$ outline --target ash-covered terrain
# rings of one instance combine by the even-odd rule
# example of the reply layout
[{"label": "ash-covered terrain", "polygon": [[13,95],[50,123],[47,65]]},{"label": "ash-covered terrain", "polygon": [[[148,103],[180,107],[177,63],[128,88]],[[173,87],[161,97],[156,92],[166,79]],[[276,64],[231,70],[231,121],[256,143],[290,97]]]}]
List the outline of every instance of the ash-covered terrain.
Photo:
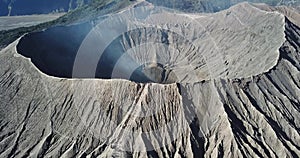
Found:
[{"label": "ash-covered terrain", "polygon": [[4,16],[0,17],[0,31],[3,30],[8,30],[15,29],[21,27],[28,27],[36,25],[50,21],[54,20],[62,16],[63,14],[64,13],[61,13],[57,14],[52,14],[36,15],[18,16]]},{"label": "ash-covered terrain", "polygon": [[[0,43],[3,48],[0,53],[0,157],[300,157],[300,38],[299,13],[297,9],[285,6],[276,7],[260,4],[240,3],[225,10],[214,13],[187,13],[156,6],[146,1],[135,1],[126,3],[109,3],[101,8],[101,13],[90,12],[90,17],[75,16],[78,12],[69,13],[54,21],[32,27],[3,32]],[[6,41],[4,35],[11,35]]]}]

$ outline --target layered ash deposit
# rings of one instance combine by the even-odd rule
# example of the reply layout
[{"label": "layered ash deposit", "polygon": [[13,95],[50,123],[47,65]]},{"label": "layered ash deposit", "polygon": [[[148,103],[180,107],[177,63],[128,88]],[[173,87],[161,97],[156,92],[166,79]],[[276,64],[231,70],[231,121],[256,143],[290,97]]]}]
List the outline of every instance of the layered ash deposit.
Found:
[{"label": "layered ash deposit", "polygon": [[[300,28],[288,14],[283,14],[275,8],[265,9],[246,3],[239,4],[221,12],[210,14],[188,14],[175,12],[164,8],[157,8],[149,4],[142,3],[135,7],[131,7],[113,15],[87,23],[61,27],[50,28],[44,31],[27,34],[0,51],[0,118],[0,157],[300,157]],[[111,30],[126,30],[119,34]],[[300,14],[289,9],[296,17]],[[89,41],[96,38],[95,43]],[[114,37],[110,42],[109,37]]]}]

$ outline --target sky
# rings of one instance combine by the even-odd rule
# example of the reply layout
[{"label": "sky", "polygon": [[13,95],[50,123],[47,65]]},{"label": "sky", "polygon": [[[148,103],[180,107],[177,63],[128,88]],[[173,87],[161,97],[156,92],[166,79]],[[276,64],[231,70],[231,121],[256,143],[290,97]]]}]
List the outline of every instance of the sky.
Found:
[{"label": "sky", "polygon": [[[11,14],[9,15],[23,15],[40,14],[44,14],[49,13],[56,10],[61,8],[68,12],[69,8],[69,2],[72,0],[14,0],[14,2],[12,4],[10,0],[3,0],[1,1],[0,2],[0,16],[7,16],[9,13],[9,6],[13,6],[11,8]],[[76,3],[74,2],[73,2],[74,4]]]}]

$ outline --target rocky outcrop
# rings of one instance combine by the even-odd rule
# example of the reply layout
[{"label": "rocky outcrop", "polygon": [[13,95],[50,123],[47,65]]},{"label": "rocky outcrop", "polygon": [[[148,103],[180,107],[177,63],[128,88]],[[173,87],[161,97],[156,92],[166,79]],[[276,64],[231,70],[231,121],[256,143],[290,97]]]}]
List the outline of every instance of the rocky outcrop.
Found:
[{"label": "rocky outcrop", "polygon": [[[163,10],[146,18],[148,23],[154,22],[169,30],[176,26],[178,32],[193,40],[186,42],[179,35],[166,31],[148,29],[138,32],[132,31],[116,40],[113,46],[129,53],[139,61],[148,58],[155,62],[162,61],[158,56],[164,53],[168,54],[161,45],[153,46],[154,50],[139,56],[138,50],[146,50],[137,46],[132,52],[133,43],[138,44],[138,39],[161,42],[168,40],[168,44],[176,48],[180,48],[175,58],[172,54],[163,56],[176,63],[170,68],[177,78],[169,84],[161,84],[160,82],[140,83],[129,81],[128,78],[113,79],[82,79],[60,78],[54,75],[50,76],[34,62],[35,57],[42,57],[42,53],[24,57],[21,51],[22,43],[30,34],[14,42],[0,52],[0,107],[0,153],[0,157],[122,157],[130,156],[135,157],[300,157],[300,151],[300,114],[300,64],[300,41],[300,28],[281,14],[263,11],[244,3],[225,11],[209,15],[195,15],[177,14]],[[154,68],[156,73],[167,67],[152,63],[150,68]],[[163,38],[162,33],[168,34],[167,38]],[[187,43],[192,41],[194,48]],[[112,27],[119,27],[116,22]],[[150,36],[147,31],[153,31]],[[188,62],[193,66],[187,67]],[[126,15],[130,21],[130,16]]]}]

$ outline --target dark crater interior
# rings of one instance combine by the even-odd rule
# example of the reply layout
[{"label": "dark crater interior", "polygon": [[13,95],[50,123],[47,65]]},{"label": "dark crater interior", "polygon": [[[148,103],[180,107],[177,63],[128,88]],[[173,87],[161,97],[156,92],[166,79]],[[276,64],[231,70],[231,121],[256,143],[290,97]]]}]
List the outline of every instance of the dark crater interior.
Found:
[{"label": "dark crater interior", "polygon": [[[72,78],[73,67],[77,52],[84,39],[93,27],[89,22],[84,24],[69,26],[61,26],[48,29],[44,31],[31,33],[26,35],[22,38],[17,46],[18,53],[28,58],[31,58],[32,63],[40,70],[44,73],[48,75],[63,78]],[[95,73],[95,78],[108,79],[112,79],[112,73],[115,65],[118,60],[126,50],[122,45],[120,41],[125,39],[129,40],[129,34],[133,34],[140,37],[139,30],[133,30],[122,35],[114,40],[105,50],[98,63],[96,72]],[[140,83],[147,83],[151,82],[164,84],[175,83],[177,79],[176,75],[170,70],[165,69],[163,64],[158,63],[147,63],[135,69],[130,75],[129,80]],[[157,42],[168,44],[167,35],[164,30],[154,30],[161,34]],[[142,44],[142,40],[137,42]],[[135,46],[132,42],[130,45]],[[128,79],[127,77],[122,79]]]}]

